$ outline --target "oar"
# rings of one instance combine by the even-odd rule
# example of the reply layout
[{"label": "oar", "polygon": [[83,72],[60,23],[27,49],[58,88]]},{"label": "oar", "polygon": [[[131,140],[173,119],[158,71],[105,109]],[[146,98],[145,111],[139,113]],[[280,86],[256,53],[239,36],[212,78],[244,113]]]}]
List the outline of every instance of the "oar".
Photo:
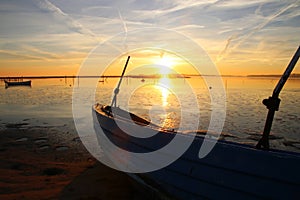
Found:
[{"label": "oar", "polygon": [[128,56],[127,60],[125,65],[121,76],[118,84],[114,91],[114,97],[111,104],[111,107],[115,106],[116,108],[117,98],[117,94],[118,96],[120,86],[122,82],[123,77],[125,73],[127,66],[129,62],[130,56]]}]

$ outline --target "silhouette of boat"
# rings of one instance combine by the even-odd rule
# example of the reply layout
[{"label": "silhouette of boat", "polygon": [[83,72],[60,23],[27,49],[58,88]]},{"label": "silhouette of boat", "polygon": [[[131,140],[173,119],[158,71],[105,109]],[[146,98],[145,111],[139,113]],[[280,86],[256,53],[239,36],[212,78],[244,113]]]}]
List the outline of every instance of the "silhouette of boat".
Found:
[{"label": "silhouette of boat", "polygon": [[[179,199],[228,198],[249,198],[292,199],[300,195],[300,177],[299,173],[300,165],[300,154],[274,150],[265,151],[254,148],[256,147],[225,141],[218,141],[210,154],[202,159],[198,159],[198,152],[204,140],[204,136],[197,136],[187,151],[176,161],[170,165],[162,169],[152,172],[140,174],[128,174],[133,178],[147,188],[151,188],[155,191],[159,191],[156,195],[163,195],[173,197]],[[154,126],[152,128],[158,132],[152,139],[143,139],[132,137],[125,133],[118,127],[117,123],[130,124],[131,119],[124,117],[129,116],[138,124],[146,126],[152,123],[144,119],[118,108],[110,115],[111,106],[96,105],[94,108],[94,119],[98,121],[94,126],[101,126],[107,138],[117,146],[131,152],[149,152],[157,150],[172,140],[175,134],[183,138],[188,136],[185,134],[164,131]],[[105,150],[106,145],[101,138],[98,131],[99,145]],[[136,131],[133,126],[128,125],[127,128]]]},{"label": "silhouette of boat", "polygon": [[10,81],[4,80],[5,84],[6,89],[7,88],[13,86],[31,86],[31,80],[27,81]]},{"label": "silhouette of boat", "polygon": [[[274,115],[279,106],[279,93],[297,61],[300,55],[300,46],[287,69],[273,92],[273,96],[263,102],[269,110],[262,139],[258,142],[257,147],[253,146],[226,141],[218,140],[213,149],[205,158],[199,158],[198,154],[204,140],[205,136],[196,135],[191,145],[179,159],[164,168],[155,171],[142,173],[128,173],[128,175],[136,181],[136,183],[151,191],[155,198],[168,199],[229,199],[233,198],[240,199],[297,199],[300,195],[300,153],[269,149],[269,133]],[[115,90],[115,95],[111,105],[94,104],[93,111],[94,127],[97,134],[99,144],[108,158],[114,158],[119,156],[129,164],[133,165],[131,156],[119,155],[109,150],[108,144],[104,142],[103,137],[107,138],[115,145],[119,148],[129,152],[142,153],[146,153],[155,151],[163,147],[171,141],[176,135],[183,140],[188,139],[189,135],[178,132],[164,130],[158,126],[132,113],[126,111],[116,106],[116,100],[123,75],[127,65],[127,62],[118,86]],[[126,133],[120,128],[120,124],[126,127],[126,131],[136,132],[142,129],[137,129],[137,126],[148,128],[158,133],[150,138],[140,138],[132,136]],[[151,160],[152,161],[145,160],[145,165],[155,165],[159,161]],[[207,139],[208,143],[216,142],[215,139]],[[172,152],[168,152],[171,157]]]}]

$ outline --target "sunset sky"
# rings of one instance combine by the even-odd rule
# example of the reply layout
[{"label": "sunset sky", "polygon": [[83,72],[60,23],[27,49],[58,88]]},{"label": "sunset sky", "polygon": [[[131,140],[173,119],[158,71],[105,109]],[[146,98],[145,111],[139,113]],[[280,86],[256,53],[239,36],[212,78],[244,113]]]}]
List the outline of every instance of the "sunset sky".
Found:
[{"label": "sunset sky", "polygon": [[[119,34],[120,41],[126,46],[126,36],[136,29],[159,28],[172,31],[191,39],[205,50],[223,75],[274,74],[281,74],[300,44],[300,1],[256,0],[249,1],[227,0],[126,0],[0,0],[0,76],[53,75],[76,75],[79,68],[91,50]],[[148,54],[138,57],[150,63],[157,58],[157,62],[163,64],[167,60],[175,66],[178,59],[171,56],[162,61],[158,60],[163,56],[154,51],[152,55]],[[135,37],[137,43],[147,40],[151,47],[151,38],[147,38],[143,34]],[[158,41],[168,40],[164,34],[157,32],[154,39]],[[293,73],[300,73],[300,67],[299,62]],[[175,46],[182,45],[180,40],[173,40]],[[111,47],[105,52],[111,55]],[[123,51],[118,52],[122,54],[127,52]]]}]

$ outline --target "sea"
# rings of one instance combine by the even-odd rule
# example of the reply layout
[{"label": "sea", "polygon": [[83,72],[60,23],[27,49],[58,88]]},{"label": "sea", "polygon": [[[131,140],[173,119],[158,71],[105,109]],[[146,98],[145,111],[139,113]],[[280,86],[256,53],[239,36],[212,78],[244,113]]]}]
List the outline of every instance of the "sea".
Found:
[{"label": "sea", "polygon": [[[206,81],[217,77],[168,77],[156,78],[124,77],[121,84],[116,103],[120,107],[145,118],[166,129],[179,129],[187,132],[195,130],[195,124],[181,123],[182,116],[192,122],[195,117],[199,117],[199,121],[196,125],[197,130],[207,130],[212,119],[213,103],[211,91],[218,89],[216,85],[209,85],[212,81]],[[38,127],[55,127],[59,130],[67,130],[76,134],[73,117],[72,103],[74,99],[74,92],[81,91],[94,91],[94,102],[90,105],[97,103],[110,105],[115,94],[114,90],[119,82],[119,78],[80,78],[43,78],[39,79],[32,79],[32,87],[25,86],[5,88],[4,82],[0,80],[0,129],[4,129],[13,124]],[[278,81],[279,77],[243,77],[229,76],[222,78],[223,87],[225,94],[226,116],[220,139],[251,145],[255,146],[263,131],[268,111],[266,107],[262,104],[262,100],[270,97]],[[300,152],[300,78],[292,78],[287,81],[280,95],[281,101],[279,111],[276,112],[271,131],[270,140],[271,148]],[[88,79],[98,84],[85,85]],[[82,99],[87,98],[83,92]],[[194,114],[200,112],[200,117]]]}]

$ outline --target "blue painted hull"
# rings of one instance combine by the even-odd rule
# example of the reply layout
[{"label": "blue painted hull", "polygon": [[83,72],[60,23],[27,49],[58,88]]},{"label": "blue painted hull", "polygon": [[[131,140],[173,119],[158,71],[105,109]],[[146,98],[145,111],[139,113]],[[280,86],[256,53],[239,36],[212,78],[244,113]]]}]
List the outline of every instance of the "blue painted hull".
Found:
[{"label": "blue painted hull", "polygon": [[[146,184],[175,199],[202,199],[209,198],[213,199],[228,198],[232,198],[255,199],[259,198],[280,199],[298,199],[300,195],[300,154],[289,152],[272,150],[268,151],[259,150],[247,145],[223,141],[218,141],[213,150],[203,159],[198,159],[198,153],[204,138],[200,136],[197,136],[187,151],[176,161],[165,168],[152,172],[140,174],[135,174],[135,176],[143,180]],[[175,133],[171,132],[161,131],[150,139],[142,139],[129,136],[118,128],[113,117],[105,114],[99,105],[94,108],[93,116],[97,123],[95,123],[95,130],[99,129],[99,124],[107,137],[116,145],[131,152],[149,152],[160,148],[165,145],[174,138]],[[105,148],[105,144],[101,143],[101,138],[98,134],[98,141],[101,146]],[[188,137],[184,134],[183,137]]]}]

